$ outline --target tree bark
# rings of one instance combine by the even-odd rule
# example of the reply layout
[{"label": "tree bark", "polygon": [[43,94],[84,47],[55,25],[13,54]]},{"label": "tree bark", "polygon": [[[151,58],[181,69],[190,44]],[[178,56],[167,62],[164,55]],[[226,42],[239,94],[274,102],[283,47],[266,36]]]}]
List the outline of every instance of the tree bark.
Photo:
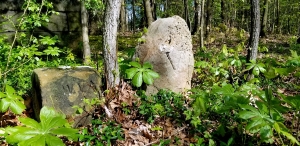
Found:
[{"label": "tree bark", "polygon": [[276,0],[276,15],[277,19],[276,20],[276,25],[277,31],[280,35],[281,31],[280,18],[280,9],[279,0]]},{"label": "tree bark", "polygon": [[150,26],[150,25],[153,21],[152,11],[151,6],[150,0],[144,0],[144,5],[145,9],[144,7],[145,11],[147,20],[147,25]]},{"label": "tree bark", "polygon": [[108,89],[114,87],[119,84],[120,80],[119,73],[119,67],[117,57],[117,38],[118,22],[120,14],[121,0],[107,0],[105,14],[104,26],[103,35],[103,47],[105,68],[106,84]]},{"label": "tree bark", "polygon": [[202,11],[201,15],[200,28],[200,47],[203,48],[204,46],[204,14],[205,0],[202,0],[201,7]]},{"label": "tree bark", "polygon": [[151,4],[152,14],[154,20],[153,21],[157,19],[157,13],[156,15],[157,9],[157,5],[155,1],[156,0],[151,0]]},{"label": "tree bark", "polygon": [[268,12],[268,0],[264,0],[264,1],[263,16],[261,26],[260,36],[262,37],[266,37],[267,26]]},{"label": "tree bark", "polygon": [[200,26],[201,18],[201,0],[194,0],[195,9],[194,20],[194,26],[192,31],[192,35],[195,35],[198,31]]},{"label": "tree bark", "polygon": [[208,37],[209,36],[209,32],[211,28],[210,29],[211,23],[211,18],[212,10],[212,6],[211,6],[213,2],[213,0],[207,0],[206,9],[206,22],[205,20],[206,25],[205,30],[205,36]]},{"label": "tree bark", "polygon": [[125,4],[125,0],[121,0],[121,4],[120,17],[120,32],[124,33],[126,30],[126,13]]},{"label": "tree bark", "polygon": [[[256,60],[257,58],[258,46],[259,42],[260,26],[260,11],[259,0],[251,0],[251,29],[249,41],[249,45],[247,48],[247,62],[250,62],[250,60]],[[251,76],[248,76],[248,80],[252,79],[253,77],[253,75],[249,75]]]},{"label": "tree bark", "polygon": [[191,30],[191,26],[189,16],[188,4],[188,0],[184,0],[184,14],[185,20],[188,26],[189,30]]},{"label": "tree bark", "polygon": [[135,12],[135,0],[132,0],[132,30],[134,34],[135,30],[135,21],[136,17]]},{"label": "tree bark", "polygon": [[91,52],[89,43],[88,26],[88,13],[85,7],[85,5],[84,1],[81,1],[81,19],[82,31],[83,47],[83,60],[84,64],[89,65],[91,61]]}]

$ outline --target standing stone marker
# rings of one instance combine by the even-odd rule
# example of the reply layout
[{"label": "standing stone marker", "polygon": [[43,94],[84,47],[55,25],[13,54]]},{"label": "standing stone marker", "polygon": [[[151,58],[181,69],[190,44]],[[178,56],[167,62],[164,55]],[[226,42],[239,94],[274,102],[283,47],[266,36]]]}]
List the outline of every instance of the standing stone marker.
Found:
[{"label": "standing stone marker", "polygon": [[[74,116],[76,110],[72,108],[75,104],[81,107],[85,106],[83,99],[85,98],[89,99],[99,97],[100,91],[101,80],[100,76],[97,71],[91,68],[87,67],[77,67],[75,68],[38,68],[33,71],[32,79],[33,97],[32,101],[35,118],[39,120],[40,109],[44,106],[54,107],[56,111],[64,113],[69,121],[74,122],[73,126],[76,127],[82,125],[88,125],[91,121],[91,116],[86,113],[79,115]],[[85,110],[89,110],[87,107]]]},{"label": "standing stone marker", "polygon": [[150,62],[153,66],[154,71],[159,72],[160,78],[154,80],[154,84],[147,86],[146,94],[153,94],[157,93],[159,89],[169,89],[175,92],[182,92],[186,90],[191,88],[191,80],[193,72],[194,66],[194,60],[192,48],[192,41],[191,34],[185,21],[181,17],[177,16],[173,16],[168,18],[160,19],[152,23],[148,29],[148,32],[141,38],[145,40],[144,43],[137,46],[136,57],[138,57],[142,63],[146,62]]}]

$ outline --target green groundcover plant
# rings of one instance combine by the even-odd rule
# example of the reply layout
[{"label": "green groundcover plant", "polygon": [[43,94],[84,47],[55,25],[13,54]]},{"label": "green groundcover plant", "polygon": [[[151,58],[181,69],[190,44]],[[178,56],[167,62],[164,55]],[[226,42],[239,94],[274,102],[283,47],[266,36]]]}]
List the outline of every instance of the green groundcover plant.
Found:
[{"label": "green groundcover plant", "polygon": [[78,134],[77,136],[78,130],[71,128],[69,128],[69,125],[63,114],[58,113],[52,108],[47,107],[43,107],[41,110],[40,115],[40,123],[30,118],[25,117],[24,119],[23,117],[19,118],[19,120],[22,124],[22,126],[8,127],[5,130],[6,134],[5,139],[6,137],[6,142],[10,144],[16,144],[16,143],[20,146],[46,146],[44,145],[51,146],[64,146],[64,145],[63,141],[57,136],[64,136],[72,140],[77,140]]}]

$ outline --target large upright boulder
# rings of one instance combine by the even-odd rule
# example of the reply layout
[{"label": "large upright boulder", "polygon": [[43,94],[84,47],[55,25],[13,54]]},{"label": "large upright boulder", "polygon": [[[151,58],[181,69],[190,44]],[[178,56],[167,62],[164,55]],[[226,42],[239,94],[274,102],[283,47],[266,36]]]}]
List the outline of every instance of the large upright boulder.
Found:
[{"label": "large upright boulder", "polygon": [[101,83],[101,78],[98,72],[92,68],[86,67],[77,67],[75,68],[39,68],[34,70],[32,77],[32,81],[33,95],[32,99],[33,109],[35,114],[35,118],[39,120],[39,116],[40,110],[43,106],[54,107],[56,110],[65,114],[70,122],[74,122],[73,126],[76,127],[81,125],[85,125],[90,124],[91,120],[91,116],[87,113],[83,113],[82,115],[75,115],[75,109],[71,108],[75,105],[79,106],[83,108],[86,107],[86,111],[92,110],[83,102],[83,98],[90,99],[99,97],[101,93],[100,89]]},{"label": "large upright boulder", "polygon": [[155,71],[159,73],[160,77],[154,81],[154,85],[147,86],[146,93],[148,95],[157,93],[158,89],[169,89],[175,92],[182,92],[186,90],[191,88],[191,80],[193,72],[194,64],[194,60],[192,48],[192,41],[191,34],[185,21],[181,17],[177,16],[173,16],[168,18],[160,19],[154,22],[149,26],[148,31],[142,38],[144,39],[144,43],[137,46],[136,57],[138,57],[142,63],[146,62],[150,62],[153,66]]}]

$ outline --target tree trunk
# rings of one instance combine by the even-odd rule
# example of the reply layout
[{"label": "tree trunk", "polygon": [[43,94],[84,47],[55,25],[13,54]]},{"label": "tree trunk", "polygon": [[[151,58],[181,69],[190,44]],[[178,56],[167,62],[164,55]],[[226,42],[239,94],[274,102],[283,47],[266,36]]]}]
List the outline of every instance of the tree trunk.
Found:
[{"label": "tree trunk", "polygon": [[281,31],[280,18],[280,12],[279,8],[280,8],[279,4],[279,0],[276,0],[276,18],[277,16],[276,23],[277,31],[280,35]]},{"label": "tree trunk", "polygon": [[211,28],[210,29],[211,23],[211,17],[212,9],[211,11],[212,7],[213,6],[211,6],[213,2],[213,0],[207,0],[206,11],[206,22],[205,20],[206,24],[205,31],[205,36],[208,37],[209,36],[209,32]]},{"label": "tree trunk", "polygon": [[134,34],[135,30],[135,21],[136,17],[135,12],[135,0],[132,0],[132,30]]},{"label": "tree trunk", "polygon": [[[258,46],[259,42],[260,26],[260,9],[259,0],[251,0],[251,29],[249,41],[249,45],[247,48],[247,62],[250,62],[250,60],[256,60],[257,58]],[[253,75],[249,75],[251,76],[248,76],[248,80],[252,79],[253,77]]]},{"label": "tree trunk", "polygon": [[125,4],[125,0],[121,0],[121,4],[120,17],[120,30],[123,34],[126,30],[126,13]]},{"label": "tree trunk", "polygon": [[156,0],[151,0],[151,6],[153,19],[156,20],[157,18],[157,14],[156,13],[157,9],[157,5],[155,1]]},{"label": "tree trunk", "polygon": [[151,6],[150,0],[144,0],[144,5],[145,9],[144,7],[145,11],[147,20],[147,25],[150,26],[150,25],[153,21],[152,11]]},{"label": "tree trunk", "polygon": [[119,84],[120,80],[119,73],[119,67],[117,57],[117,38],[118,22],[120,14],[121,0],[107,0],[106,7],[104,24],[103,37],[103,47],[105,68],[106,84],[108,89],[114,87]]},{"label": "tree trunk", "polygon": [[260,36],[262,37],[266,37],[267,24],[268,14],[268,0],[264,0],[264,1],[263,16],[261,26]]},{"label": "tree trunk", "polygon": [[221,16],[222,24],[223,22],[226,26],[227,24],[227,19],[226,14],[227,12],[226,11],[225,0],[221,0]]},{"label": "tree trunk", "polygon": [[191,30],[191,26],[189,16],[188,3],[187,1],[189,0],[184,0],[184,14],[185,20],[188,26],[189,30]]},{"label": "tree trunk", "polygon": [[87,10],[86,10],[84,1],[81,1],[81,19],[82,31],[83,47],[83,60],[84,64],[89,65],[91,61],[91,52],[89,43],[88,26],[88,15]]},{"label": "tree trunk", "polygon": [[194,20],[194,26],[192,31],[192,35],[195,35],[197,32],[200,26],[201,18],[201,0],[194,0],[195,9]]},{"label": "tree trunk", "polygon": [[205,0],[202,0],[201,7],[202,11],[201,15],[200,30],[200,47],[203,48],[204,46],[204,14]]}]

